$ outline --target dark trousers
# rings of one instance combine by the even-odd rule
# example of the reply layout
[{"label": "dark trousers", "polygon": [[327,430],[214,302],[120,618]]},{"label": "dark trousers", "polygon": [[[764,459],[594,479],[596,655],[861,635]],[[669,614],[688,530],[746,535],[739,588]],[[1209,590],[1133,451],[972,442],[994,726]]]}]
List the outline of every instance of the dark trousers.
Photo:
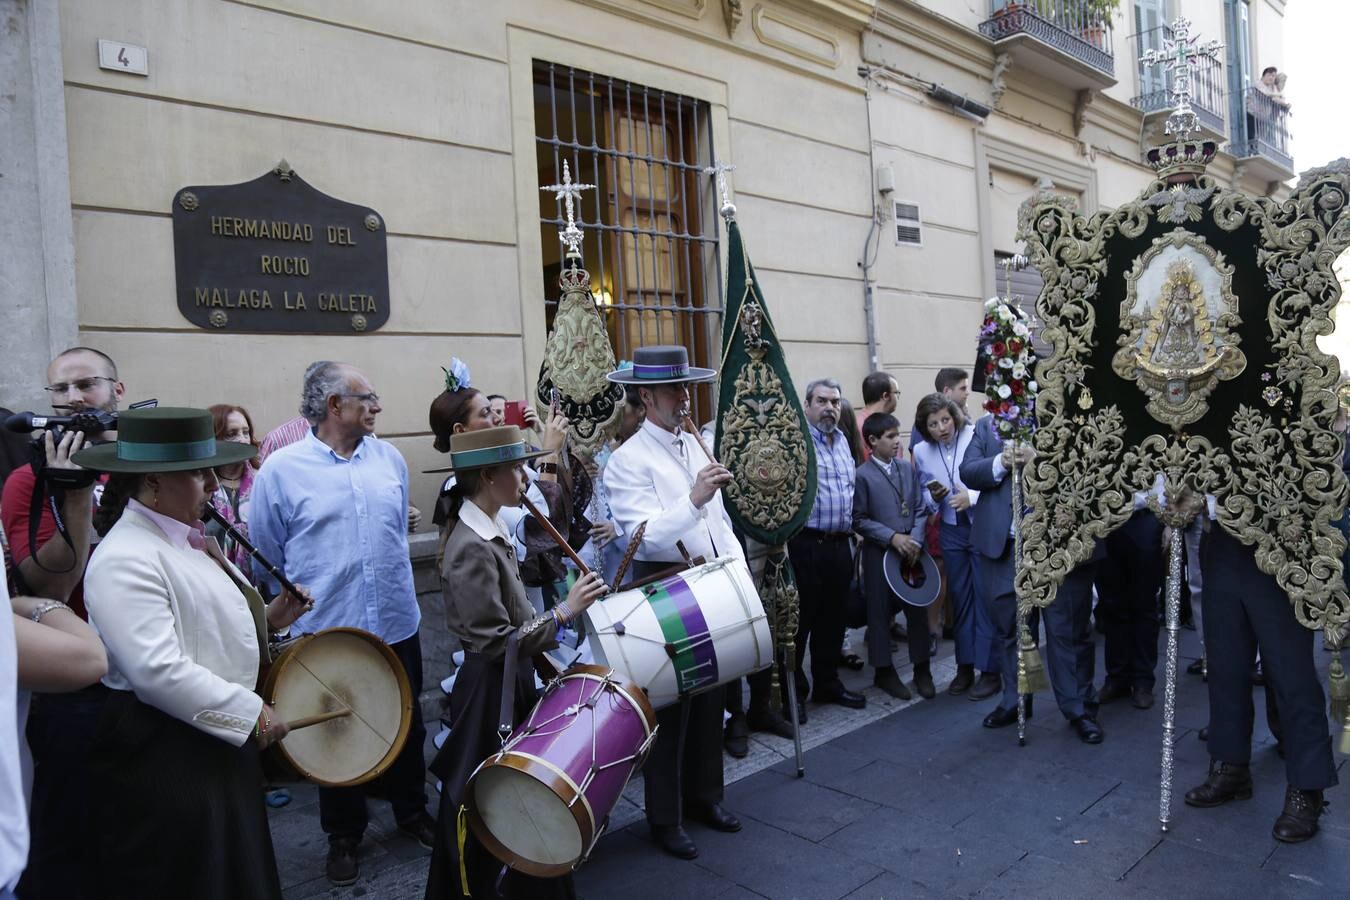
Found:
[{"label": "dark trousers", "polygon": [[[891,595],[889,591],[871,591],[868,596],[866,641],[867,639],[868,662],[874,669],[894,665],[890,645],[890,626],[895,614],[895,607],[899,606],[906,619],[908,652],[910,661],[916,671],[929,668],[930,647],[928,625],[928,608],[913,606]],[[868,573],[867,577],[884,578],[881,572]]]},{"label": "dark trousers", "polygon": [[[772,668],[767,668],[761,671],[745,676],[745,682],[749,685],[750,701],[749,709],[752,713],[768,709],[772,701]],[[733,715],[746,713],[745,699],[741,681],[737,679],[726,686],[725,710]]]},{"label": "dark trousers", "polygon": [[796,638],[796,678],[799,698],[804,700],[809,689],[803,665],[808,645],[811,653],[811,683],[816,691],[837,690],[841,685],[837,673],[846,623],[847,600],[852,578],[852,546],[847,537],[804,531],[790,541],[789,551],[799,595],[799,620]]},{"label": "dark trousers", "polygon": [[1018,637],[1016,631],[1016,600],[1014,580],[1013,544],[1009,541],[1002,556],[992,559],[981,554],[977,555],[981,583],[985,592],[986,605],[993,628],[993,652],[997,654],[1001,662],[1002,692],[1000,708],[1013,709],[1018,702],[1017,671]]},{"label": "dark trousers", "polygon": [[1048,675],[1061,712],[1069,719],[1096,714],[1097,696],[1093,684],[1095,668],[1095,650],[1091,624],[1092,588],[1098,562],[1087,562],[1072,570],[1061,585],[1054,601],[1041,612],[1046,634],[1045,646]]},{"label": "dark trousers", "polygon": [[90,799],[92,793],[90,750],[99,718],[109,693],[100,683],[82,690],[64,694],[33,694],[26,731],[34,766],[30,814],[30,851],[27,865],[16,891],[21,900],[75,900],[98,897],[104,893],[99,867],[88,864],[91,844]]},{"label": "dark trousers", "polygon": [[1097,618],[1104,632],[1106,681],[1127,688],[1153,690],[1158,657],[1159,621],[1158,592],[1164,581],[1163,551],[1161,545],[1163,526],[1152,512],[1141,510],[1103,541],[1107,557],[1099,563],[1096,581],[1098,595]]},{"label": "dark trousers", "polygon": [[988,616],[987,605],[981,601],[982,590],[976,567],[976,555],[970,540],[971,520],[968,513],[957,513],[957,523],[942,522],[940,528],[940,545],[947,575],[948,595],[952,602],[954,617],[953,632],[956,662],[960,665],[973,665],[982,672],[999,673],[1002,663],[994,648],[994,627]]},{"label": "dark trousers", "polygon": [[1337,783],[1325,703],[1314,660],[1314,632],[1299,624],[1287,596],[1273,577],[1257,568],[1253,551],[1217,526],[1210,532],[1202,562],[1204,586],[1201,606],[1205,624],[1210,704],[1209,752],[1213,760],[1237,764],[1249,764],[1254,713],[1250,678],[1252,661],[1259,647],[1269,697],[1273,687],[1283,739],[1288,785],[1304,790],[1323,789]]},{"label": "dark trousers", "polygon": [[[718,688],[683,698],[678,702],[657,712],[658,734],[643,769],[646,817],[650,824],[658,826],[676,825],[683,821],[686,807],[691,804],[721,803],[723,791],[722,723],[727,691]],[[633,565],[633,578],[640,579],[670,567],[672,563],[635,561]]]},{"label": "dark trousers", "polygon": [[392,804],[396,823],[409,823],[426,813],[426,766],[424,756],[425,730],[417,697],[421,692],[423,674],[420,635],[416,634],[391,646],[404,668],[412,687],[414,699],[411,724],[404,747],[389,769],[374,782],[354,788],[319,788],[320,824],[330,840],[338,837],[361,838],[368,822],[366,799],[367,791],[374,787]]}]

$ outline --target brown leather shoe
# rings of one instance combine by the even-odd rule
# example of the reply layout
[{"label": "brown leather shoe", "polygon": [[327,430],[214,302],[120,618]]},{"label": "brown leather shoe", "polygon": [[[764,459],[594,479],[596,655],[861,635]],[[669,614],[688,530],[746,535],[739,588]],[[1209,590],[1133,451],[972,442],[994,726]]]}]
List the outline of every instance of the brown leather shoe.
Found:
[{"label": "brown leather shoe", "polygon": [[1187,792],[1185,796],[1186,804],[1194,807],[1205,808],[1216,807],[1232,800],[1241,800],[1250,799],[1252,795],[1252,780],[1249,766],[1245,764],[1236,764],[1212,761],[1209,776],[1203,784]]},{"label": "brown leather shoe", "polygon": [[934,699],[935,695],[935,687],[930,670],[926,669],[920,670],[916,670],[914,674],[914,684],[915,688],[921,697],[925,699]]},{"label": "brown leather shoe", "polygon": [[1000,675],[986,672],[977,679],[968,692],[968,697],[972,702],[987,699],[1002,691],[1002,680]]},{"label": "brown leather shoe", "polygon": [[1302,790],[1289,786],[1287,789],[1284,809],[1275,822],[1272,833],[1275,839],[1287,843],[1298,843],[1312,838],[1318,831],[1318,819],[1326,806],[1322,790]]},{"label": "brown leather shoe", "polygon": [[974,669],[973,665],[958,665],[958,670],[957,674],[949,685],[948,692],[951,695],[959,695],[964,693],[970,688],[974,681]]},{"label": "brown leather shoe", "polygon": [[874,685],[898,700],[907,701],[912,698],[912,694],[906,685],[900,680],[894,667],[885,667],[877,670],[874,679]]}]

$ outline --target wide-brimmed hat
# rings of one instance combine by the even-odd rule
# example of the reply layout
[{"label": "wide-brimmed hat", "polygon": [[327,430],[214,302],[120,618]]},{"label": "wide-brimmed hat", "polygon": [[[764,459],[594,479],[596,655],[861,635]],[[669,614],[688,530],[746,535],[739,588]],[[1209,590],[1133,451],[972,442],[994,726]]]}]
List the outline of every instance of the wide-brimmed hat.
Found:
[{"label": "wide-brimmed hat", "polygon": [[428,474],[470,470],[512,463],[551,454],[555,451],[529,449],[518,426],[501,426],[461,432],[451,436],[449,453],[452,465],[423,471]]},{"label": "wide-brimmed hat", "polygon": [[640,347],[634,351],[632,365],[608,374],[608,380],[623,384],[644,385],[703,382],[716,379],[716,370],[690,366],[687,349],[682,345]]},{"label": "wide-brimmed hat", "polygon": [[926,607],[936,601],[942,590],[942,578],[936,563],[926,549],[921,551],[919,557],[912,563],[906,561],[894,547],[888,547],[883,557],[883,572],[889,588],[905,602],[915,607]]},{"label": "wide-brimmed hat", "polygon": [[249,444],[216,440],[212,413],[207,410],[176,406],[128,410],[119,414],[116,441],[85,448],[74,455],[72,461],[85,469],[115,473],[142,473],[180,471],[221,466],[244,461],[256,455],[257,448]]}]

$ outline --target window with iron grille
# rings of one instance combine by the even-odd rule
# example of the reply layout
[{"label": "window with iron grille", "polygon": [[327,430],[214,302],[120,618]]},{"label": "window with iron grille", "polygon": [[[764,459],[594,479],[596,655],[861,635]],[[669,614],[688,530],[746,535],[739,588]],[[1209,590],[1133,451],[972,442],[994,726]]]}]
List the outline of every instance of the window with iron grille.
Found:
[{"label": "window with iron grille", "polygon": [[[720,347],[720,316],[723,308],[715,190],[704,170],[714,157],[707,102],[544,61],[534,61],[534,97],[538,178],[541,185],[560,183],[563,160],[567,160],[574,180],[598,186],[583,193],[576,211],[584,235],[583,252],[597,306],[603,315],[617,359],[631,359],[635,347],[658,344],[681,344],[688,348],[693,365],[716,368]],[[557,310],[562,249],[557,232],[565,222],[562,202],[541,192],[540,215],[543,296],[549,328]],[[695,421],[705,422],[715,410],[710,385],[692,391]]]}]

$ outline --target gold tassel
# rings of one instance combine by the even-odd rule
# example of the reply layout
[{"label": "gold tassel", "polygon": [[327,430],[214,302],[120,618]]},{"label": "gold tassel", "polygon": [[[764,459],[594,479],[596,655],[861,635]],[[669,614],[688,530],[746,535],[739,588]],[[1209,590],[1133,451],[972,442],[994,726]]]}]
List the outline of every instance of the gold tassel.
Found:
[{"label": "gold tassel", "polygon": [[1342,725],[1350,723],[1350,681],[1347,677],[1343,666],[1340,652],[1338,648],[1334,653],[1329,669],[1329,692],[1331,714],[1334,721]]},{"label": "gold tassel", "polygon": [[462,805],[459,810],[457,817],[456,829],[457,839],[459,870],[462,894],[466,897],[472,897],[468,881],[465,854],[465,847],[467,836],[466,806]]},{"label": "gold tassel", "polygon": [[1019,644],[1019,667],[1018,692],[1025,695],[1045,692],[1049,690],[1050,686],[1039,649],[1024,634],[1024,639]]},{"label": "gold tassel", "polygon": [[1346,721],[1341,728],[1336,744],[1336,750],[1344,755],[1350,755],[1350,721]]}]

